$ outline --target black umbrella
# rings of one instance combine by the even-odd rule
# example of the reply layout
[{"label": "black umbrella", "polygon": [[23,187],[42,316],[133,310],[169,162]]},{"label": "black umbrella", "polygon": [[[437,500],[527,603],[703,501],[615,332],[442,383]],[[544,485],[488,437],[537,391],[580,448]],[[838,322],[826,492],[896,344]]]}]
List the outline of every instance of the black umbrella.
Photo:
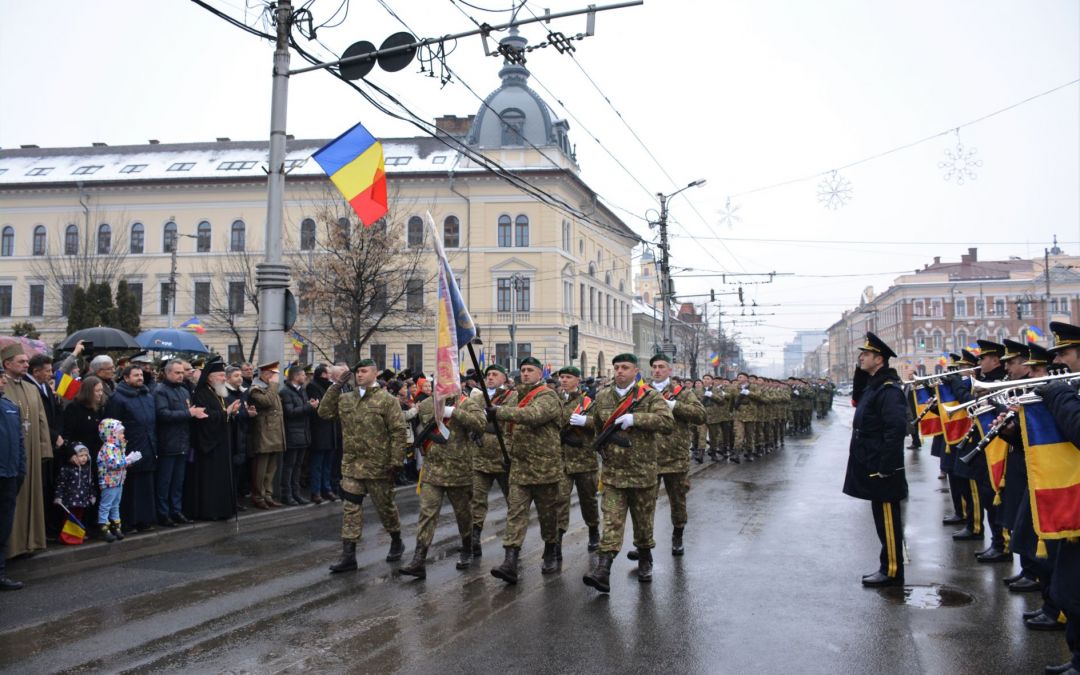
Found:
[{"label": "black umbrella", "polygon": [[91,350],[97,351],[143,350],[132,336],[121,330],[109,327],[95,327],[80,330],[73,333],[64,339],[59,348],[66,351],[73,350],[75,346],[80,340],[92,344]]}]

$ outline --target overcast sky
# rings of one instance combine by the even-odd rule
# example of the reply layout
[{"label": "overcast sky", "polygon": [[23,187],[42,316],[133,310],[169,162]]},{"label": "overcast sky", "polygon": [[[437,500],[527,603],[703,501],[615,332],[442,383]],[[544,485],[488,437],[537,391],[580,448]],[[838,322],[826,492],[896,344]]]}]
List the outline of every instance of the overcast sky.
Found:
[{"label": "overcast sky", "polygon": [[[745,286],[746,298],[763,305],[763,326],[737,325],[749,351],[766,352],[759,364],[777,360],[795,330],[825,328],[870,285],[881,292],[898,273],[920,267],[937,254],[950,261],[975,245],[982,259],[1040,255],[1055,233],[1068,253],[1080,252],[1080,90],[1076,83],[961,130],[959,140],[982,160],[975,180],[947,183],[938,165],[957,141],[952,133],[841,171],[854,193],[847,206],[827,210],[818,201],[819,177],[745,195],[759,188],[832,170],[958,126],[1080,77],[1080,4],[1075,0],[819,0],[647,1],[645,5],[598,14],[595,36],[576,43],[575,60],[600,88],[598,92],[570,57],[549,48],[528,55],[533,87],[569,125],[585,180],[610,202],[641,236],[654,238],[643,219],[657,204],[651,194],[679,186],[706,177],[707,185],[686,191],[672,202],[673,265],[702,271],[793,273],[770,284]],[[0,147],[143,143],[152,137],[167,143],[267,137],[272,46],[184,0],[0,1],[5,20],[0,24]],[[461,40],[447,61],[459,78],[446,85],[417,74],[417,63],[398,74],[375,71],[371,77],[424,117],[475,114],[480,104],[462,81],[483,97],[498,85],[499,59],[484,56],[479,38]],[[416,129],[378,113],[355,92],[326,73],[309,73],[291,78],[288,131],[299,137],[332,137],[360,120],[378,136],[414,135]],[[321,29],[310,49],[325,58],[364,38],[377,44],[402,27],[377,0],[352,0],[342,25]],[[385,1],[422,38],[468,30],[476,20],[495,24],[508,18],[444,0]],[[213,6],[264,29],[256,0],[208,0]],[[681,295],[725,290],[717,278],[678,278]],[[536,13],[583,8],[587,0],[530,0],[526,6]],[[310,7],[317,23],[327,20],[342,0],[314,0]],[[585,17],[560,19],[552,28],[567,34],[584,32]],[[740,220],[729,227],[719,215],[730,196]],[[482,8],[510,7],[510,1],[469,0]],[[546,30],[535,25],[521,31],[536,44]],[[644,149],[605,101],[605,95],[644,143]]]}]

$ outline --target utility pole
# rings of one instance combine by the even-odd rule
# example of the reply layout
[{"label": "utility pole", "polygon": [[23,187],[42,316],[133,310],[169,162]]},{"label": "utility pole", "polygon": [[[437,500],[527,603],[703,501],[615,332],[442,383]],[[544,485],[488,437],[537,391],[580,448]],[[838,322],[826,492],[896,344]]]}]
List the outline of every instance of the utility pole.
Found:
[{"label": "utility pole", "polygon": [[283,360],[285,292],[290,282],[290,268],[282,263],[283,251],[282,223],[283,219],[284,163],[286,148],[286,124],[290,54],[289,49],[289,37],[293,12],[291,0],[279,0],[275,12],[277,35],[273,64],[272,99],[269,151],[267,211],[265,239],[265,261],[256,265],[256,281],[261,306],[258,318],[259,364]]},{"label": "utility pole", "polygon": [[670,270],[670,257],[667,226],[668,212],[668,203],[673,197],[687,189],[705,184],[705,179],[699,179],[668,195],[661,193],[657,194],[660,204],[660,215],[658,223],[660,239],[661,258],[660,262],[661,284],[660,294],[661,302],[661,326],[662,338],[661,351],[670,357],[674,357],[674,344],[672,335],[673,325],[669,318],[669,306],[672,299],[673,292]]}]

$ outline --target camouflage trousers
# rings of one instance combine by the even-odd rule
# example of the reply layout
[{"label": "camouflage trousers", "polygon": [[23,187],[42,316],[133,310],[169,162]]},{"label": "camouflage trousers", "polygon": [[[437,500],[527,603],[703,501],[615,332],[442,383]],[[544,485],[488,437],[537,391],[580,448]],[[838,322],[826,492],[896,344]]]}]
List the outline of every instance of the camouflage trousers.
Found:
[{"label": "camouflage trousers", "polygon": [[735,450],[744,453],[750,453],[755,449],[757,440],[756,428],[757,422],[741,421],[734,421],[735,439]]},{"label": "camouflage trousers", "polygon": [[615,555],[619,552],[623,541],[627,512],[629,512],[633,528],[633,541],[635,548],[654,549],[653,528],[657,491],[656,487],[640,488],[616,488],[605,484],[601,505],[604,519],[600,552]]},{"label": "camouflage trousers", "polygon": [[709,433],[709,449],[715,452],[720,451],[727,452],[733,450],[735,446],[735,437],[734,422],[730,421],[724,421],[708,425]]},{"label": "camouflage trousers", "polygon": [[507,524],[503,539],[504,548],[520,548],[524,541],[529,522],[529,506],[534,501],[536,505],[542,540],[546,543],[556,543],[558,539],[557,524],[559,505],[559,482],[531,485],[511,484],[507,502]]},{"label": "camouflage trousers", "polygon": [[472,514],[472,526],[482,529],[485,521],[488,508],[488,498],[493,483],[498,482],[505,499],[509,492],[509,482],[507,473],[491,473],[474,471],[473,477],[471,510]]},{"label": "camouflage trousers", "polygon": [[344,500],[342,532],[342,540],[357,542],[362,538],[363,514],[362,504],[349,500],[354,499],[362,502],[363,496],[369,496],[384,528],[389,533],[397,533],[401,530],[398,510],[394,499],[393,484],[387,479],[358,479],[343,477],[341,481],[342,496]]},{"label": "camouflage trousers", "polygon": [[417,547],[429,547],[433,539],[444,496],[450,501],[458,527],[460,536],[463,540],[471,535],[472,518],[471,509],[472,486],[439,486],[424,483],[421,489],[419,503],[419,515],[417,535]]},{"label": "camouflage trousers", "polygon": [[672,525],[678,528],[684,527],[688,522],[687,501],[687,496],[690,486],[688,472],[658,473],[657,487],[663,484],[670,506]]},{"label": "camouflage trousers", "polygon": [[598,480],[598,471],[592,471],[566,474],[560,482],[559,501],[558,530],[564,532],[569,528],[571,493],[576,485],[579,498],[579,505],[583,519],[589,528],[599,527],[599,514],[597,494]]}]

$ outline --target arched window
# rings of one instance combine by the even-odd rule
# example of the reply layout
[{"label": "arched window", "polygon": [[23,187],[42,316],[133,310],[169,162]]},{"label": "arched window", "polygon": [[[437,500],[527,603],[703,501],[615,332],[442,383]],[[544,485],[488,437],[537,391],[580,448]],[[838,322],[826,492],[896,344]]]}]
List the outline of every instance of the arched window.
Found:
[{"label": "arched window", "polygon": [[5,226],[2,231],[2,237],[0,237],[0,255],[7,257],[13,256],[15,232],[13,226]]},{"label": "arched window", "polygon": [[590,261],[588,269],[588,274],[593,277],[597,276],[596,275],[596,265]]},{"label": "arched window", "polygon": [[423,220],[418,216],[411,216],[407,223],[407,245],[410,247],[421,247],[423,244],[424,227]]},{"label": "arched window", "polygon": [[130,253],[135,254],[142,254],[144,251],[145,236],[143,224],[136,222],[131,226],[130,243]]},{"label": "arched window", "polygon": [[529,247],[529,221],[528,217],[522,214],[523,215],[518,215],[515,221],[515,246],[520,247]]},{"label": "arched window", "polygon": [[309,251],[314,249],[316,244],[316,224],[314,220],[310,218],[306,218],[301,221],[300,236],[300,249],[303,251]]},{"label": "arched window", "polygon": [[351,224],[348,218],[344,217],[338,218],[338,233],[341,240],[341,244],[345,249],[349,249],[351,245]]},{"label": "arched window", "polygon": [[968,339],[967,333],[962,329],[957,331],[955,344],[954,347],[954,352],[959,354],[962,349],[967,349]]},{"label": "arched window", "polygon": [[245,226],[244,222],[240,220],[236,220],[231,224],[230,239],[230,251],[235,252],[244,252],[246,243],[245,234]]},{"label": "arched window", "polygon": [[98,229],[97,236],[97,253],[100,255],[108,255],[111,251],[111,227],[107,224],[101,224]]},{"label": "arched window", "polygon": [[620,294],[625,292],[624,280],[620,280],[619,285],[619,290]]},{"label": "arched window", "polygon": [[929,346],[926,335],[923,331],[917,329],[914,333],[916,351],[920,352],[924,352],[928,350]]},{"label": "arched window", "polygon": [[502,215],[498,217],[497,231],[498,247],[509,247],[513,245],[511,239],[512,235],[511,227],[512,223],[510,216],[506,215]]},{"label": "arched window", "polygon": [[1004,327],[999,329],[997,342],[1000,344],[1003,344],[1005,339],[1009,338],[1009,333]]},{"label": "arched window", "polygon": [[36,256],[41,256],[45,255],[46,249],[46,230],[44,226],[39,225],[34,228],[33,235],[33,246],[32,253]]},{"label": "arched window", "polygon": [[936,352],[941,352],[944,347],[944,334],[942,330],[938,329],[934,329],[932,336],[933,350]]},{"label": "arched window", "polygon": [[78,230],[77,226],[73,224],[69,224],[65,230],[64,249],[64,255],[77,255],[79,246],[78,234]]},{"label": "arched window", "polygon": [[201,221],[197,227],[197,252],[205,253],[211,251],[211,237],[212,231],[210,223],[207,221]]},{"label": "arched window", "polygon": [[520,109],[511,108],[503,111],[500,116],[502,121],[501,145],[506,146],[519,146],[525,144],[524,138],[525,115]]},{"label": "arched window", "polygon": [[610,286],[611,284],[611,273],[606,271],[605,276],[605,283]]},{"label": "arched window", "polygon": [[458,248],[460,245],[460,220],[455,216],[451,215],[444,219],[444,248]]},{"label": "arched window", "polygon": [[171,253],[177,250],[177,227],[176,223],[171,221],[166,223],[163,230],[163,252],[167,253]]}]

